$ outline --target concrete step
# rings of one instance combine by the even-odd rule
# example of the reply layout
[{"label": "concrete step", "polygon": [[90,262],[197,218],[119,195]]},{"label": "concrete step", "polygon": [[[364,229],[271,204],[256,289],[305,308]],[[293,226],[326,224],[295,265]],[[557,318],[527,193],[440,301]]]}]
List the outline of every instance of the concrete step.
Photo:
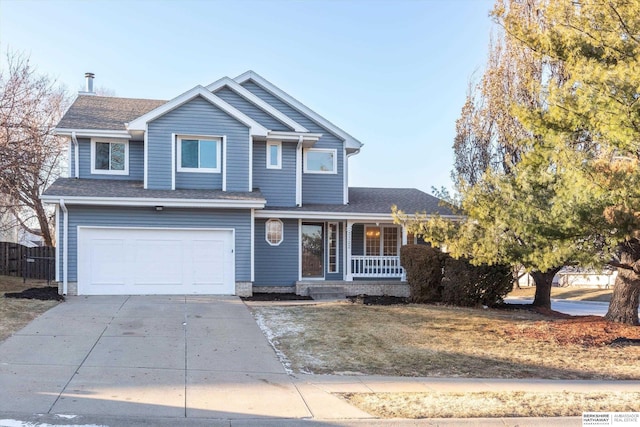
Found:
[{"label": "concrete step", "polygon": [[321,287],[313,287],[309,288],[309,295],[312,299],[317,300],[341,300],[346,299],[346,292],[344,287],[334,286],[323,286]]}]

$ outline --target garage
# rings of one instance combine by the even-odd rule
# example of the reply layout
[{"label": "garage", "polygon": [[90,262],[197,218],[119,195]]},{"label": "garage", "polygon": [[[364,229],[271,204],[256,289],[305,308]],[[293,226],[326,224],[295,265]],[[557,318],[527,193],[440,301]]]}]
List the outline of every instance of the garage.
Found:
[{"label": "garage", "polygon": [[78,295],[159,295],[192,294],[234,294],[235,288],[234,229],[182,229],[87,227],[78,227]]}]

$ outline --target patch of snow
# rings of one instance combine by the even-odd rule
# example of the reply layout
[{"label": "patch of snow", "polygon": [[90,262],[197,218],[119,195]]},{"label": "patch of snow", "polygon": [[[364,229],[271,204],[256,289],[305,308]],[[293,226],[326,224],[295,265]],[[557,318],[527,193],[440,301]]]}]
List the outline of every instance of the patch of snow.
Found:
[{"label": "patch of snow", "polygon": [[[257,324],[266,337],[269,343],[274,350],[279,360],[282,364],[288,375],[293,375],[293,371],[291,367],[291,362],[288,358],[277,346],[279,343],[277,338],[286,332],[287,329],[292,332],[299,332],[303,329],[301,327],[295,328],[290,321],[288,325],[286,322],[278,323],[283,328],[279,328],[280,335],[278,335],[267,325],[267,321],[262,313],[258,311],[253,312]],[[288,328],[287,326],[292,326]]]}]

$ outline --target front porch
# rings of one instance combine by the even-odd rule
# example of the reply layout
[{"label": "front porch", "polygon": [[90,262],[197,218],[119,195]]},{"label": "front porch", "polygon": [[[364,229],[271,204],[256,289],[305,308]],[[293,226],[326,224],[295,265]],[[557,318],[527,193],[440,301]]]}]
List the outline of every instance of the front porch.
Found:
[{"label": "front porch", "polygon": [[351,280],[356,279],[379,278],[389,279],[393,278],[405,280],[405,273],[400,264],[400,256],[360,256],[352,255],[350,264],[351,266]]},{"label": "front porch", "polygon": [[345,280],[349,282],[360,279],[396,279],[400,281],[406,280],[405,272],[400,263],[400,247],[407,244],[408,236],[405,228],[391,223],[374,223],[351,221],[347,221],[346,228],[346,258]]}]

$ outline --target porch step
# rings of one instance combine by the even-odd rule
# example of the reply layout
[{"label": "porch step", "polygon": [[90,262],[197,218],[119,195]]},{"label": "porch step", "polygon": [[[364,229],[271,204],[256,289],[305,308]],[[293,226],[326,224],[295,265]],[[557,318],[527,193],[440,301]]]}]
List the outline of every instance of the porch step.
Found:
[{"label": "porch step", "polygon": [[309,296],[314,300],[342,300],[346,299],[346,291],[344,287],[334,286],[323,286],[319,287],[309,287]]}]

